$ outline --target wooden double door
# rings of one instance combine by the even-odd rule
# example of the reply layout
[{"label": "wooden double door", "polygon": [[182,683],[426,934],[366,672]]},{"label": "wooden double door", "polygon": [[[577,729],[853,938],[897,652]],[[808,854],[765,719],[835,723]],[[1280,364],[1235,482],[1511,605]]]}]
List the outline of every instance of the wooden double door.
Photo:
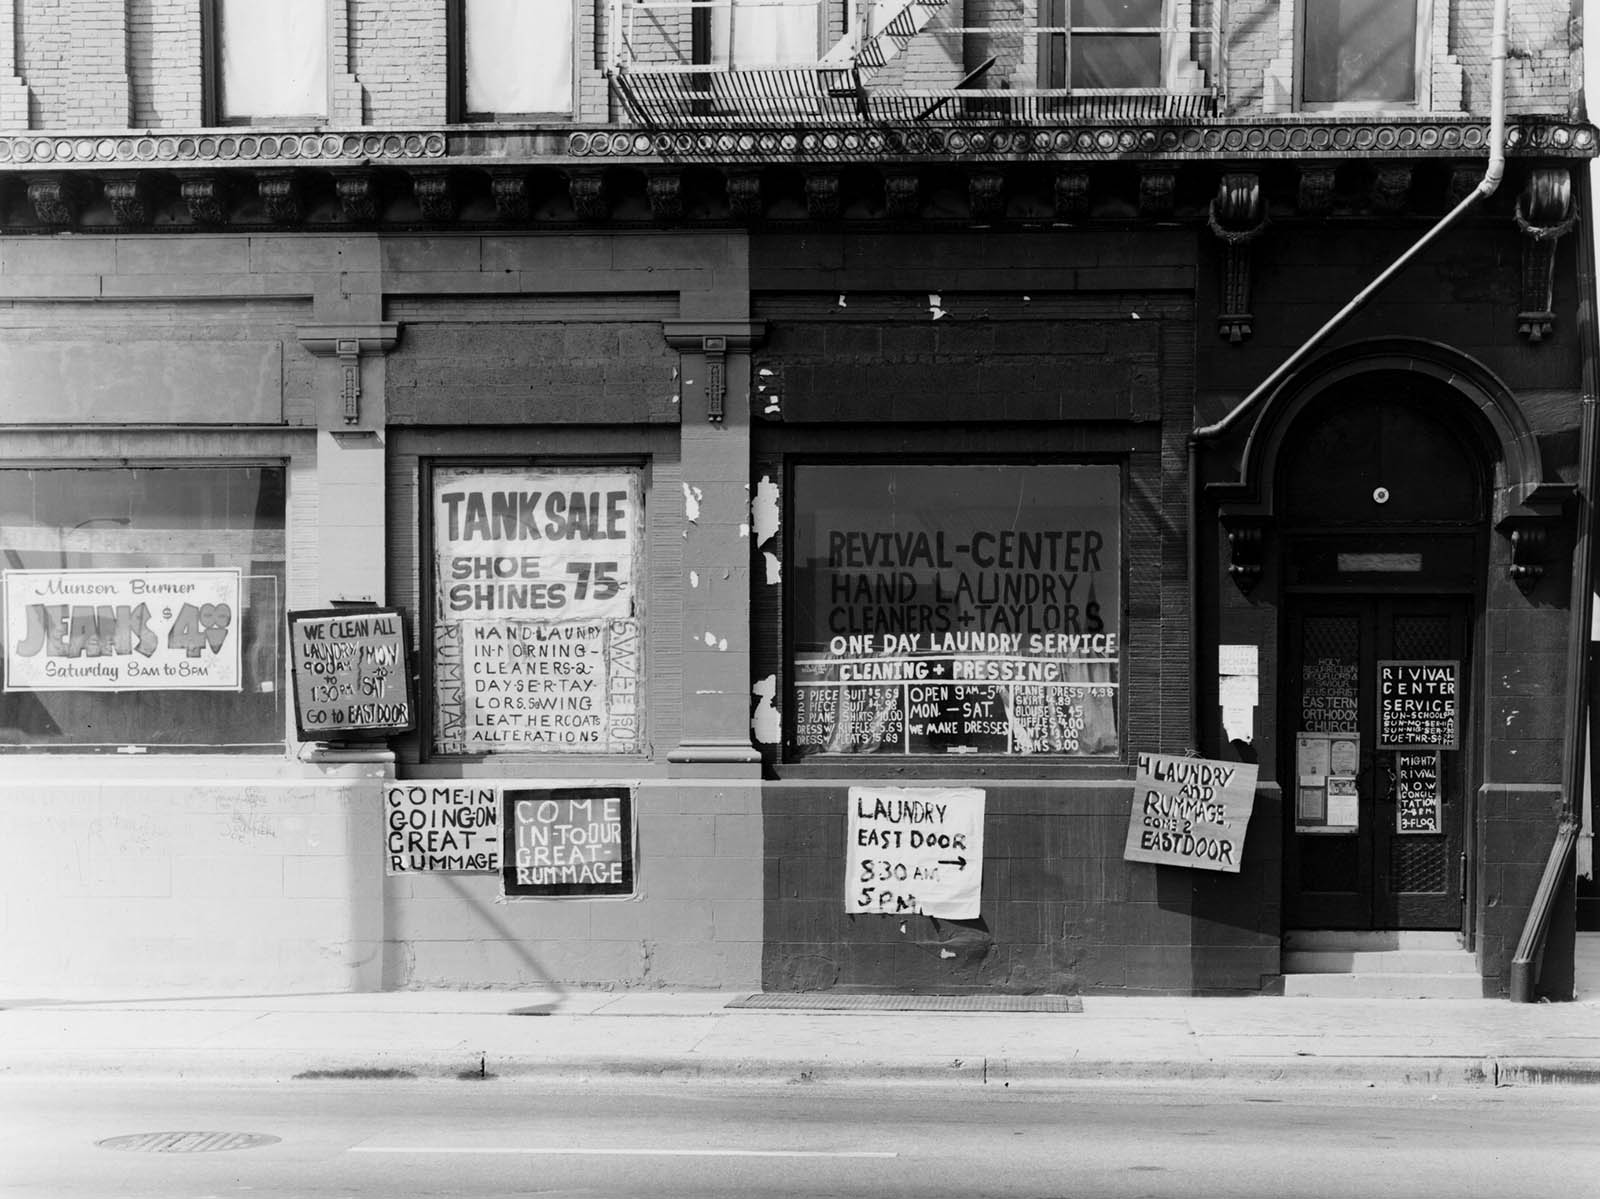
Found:
[{"label": "wooden double door", "polygon": [[1472,603],[1464,597],[1299,595],[1288,600],[1283,721],[1286,792],[1284,866],[1286,928],[1383,929],[1462,929],[1465,893],[1464,830],[1465,817]]}]

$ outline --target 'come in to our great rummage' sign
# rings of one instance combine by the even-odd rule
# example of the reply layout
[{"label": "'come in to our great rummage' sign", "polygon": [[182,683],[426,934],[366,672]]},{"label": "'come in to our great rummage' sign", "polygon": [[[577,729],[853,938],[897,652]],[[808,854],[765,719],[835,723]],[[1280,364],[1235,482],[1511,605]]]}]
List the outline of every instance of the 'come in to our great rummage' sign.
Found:
[{"label": "'come in to our great rummage' sign", "polygon": [[435,749],[441,753],[637,753],[640,746],[637,703],[641,655],[641,620],[637,583],[643,533],[640,472],[634,468],[575,470],[533,469],[440,469],[433,476],[435,683]]}]

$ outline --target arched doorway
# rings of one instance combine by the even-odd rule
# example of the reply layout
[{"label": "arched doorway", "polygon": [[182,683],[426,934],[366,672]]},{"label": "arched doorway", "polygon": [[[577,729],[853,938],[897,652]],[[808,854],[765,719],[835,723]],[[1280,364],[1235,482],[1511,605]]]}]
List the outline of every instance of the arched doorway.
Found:
[{"label": "arched doorway", "polygon": [[1285,763],[1284,923],[1289,929],[1466,929],[1467,851],[1473,796],[1473,662],[1482,597],[1492,473],[1475,408],[1448,384],[1430,376],[1393,368],[1348,375],[1302,407],[1282,437],[1274,480],[1283,605],[1279,762]]}]

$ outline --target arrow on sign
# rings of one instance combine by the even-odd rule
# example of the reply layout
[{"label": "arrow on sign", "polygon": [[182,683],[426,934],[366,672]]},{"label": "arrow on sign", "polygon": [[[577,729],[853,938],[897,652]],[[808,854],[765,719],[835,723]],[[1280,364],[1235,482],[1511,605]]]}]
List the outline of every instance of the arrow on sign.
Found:
[{"label": "arrow on sign", "polygon": [[963,856],[953,860],[942,859],[938,860],[938,864],[948,864],[957,866],[958,869],[964,869],[967,862],[966,858]]}]

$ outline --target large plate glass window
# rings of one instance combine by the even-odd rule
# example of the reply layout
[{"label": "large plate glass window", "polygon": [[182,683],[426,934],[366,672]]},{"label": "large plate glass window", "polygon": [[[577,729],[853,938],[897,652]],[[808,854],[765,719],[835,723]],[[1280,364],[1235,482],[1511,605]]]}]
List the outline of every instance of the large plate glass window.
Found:
[{"label": "large plate glass window", "polygon": [[432,472],[433,752],[443,755],[558,753],[641,753],[638,701],[642,652],[640,587],[644,520],[640,469],[634,467],[440,466]]},{"label": "large plate glass window", "polygon": [[285,471],[279,466],[208,466],[0,469],[0,652],[4,681],[0,696],[0,750],[140,751],[145,750],[281,750],[286,733],[281,654],[285,576]]},{"label": "large plate glass window", "polygon": [[1120,469],[1109,465],[911,465],[905,464],[796,465],[792,482],[790,754],[951,754],[1107,756],[1119,753],[1119,679],[1121,650]]}]

